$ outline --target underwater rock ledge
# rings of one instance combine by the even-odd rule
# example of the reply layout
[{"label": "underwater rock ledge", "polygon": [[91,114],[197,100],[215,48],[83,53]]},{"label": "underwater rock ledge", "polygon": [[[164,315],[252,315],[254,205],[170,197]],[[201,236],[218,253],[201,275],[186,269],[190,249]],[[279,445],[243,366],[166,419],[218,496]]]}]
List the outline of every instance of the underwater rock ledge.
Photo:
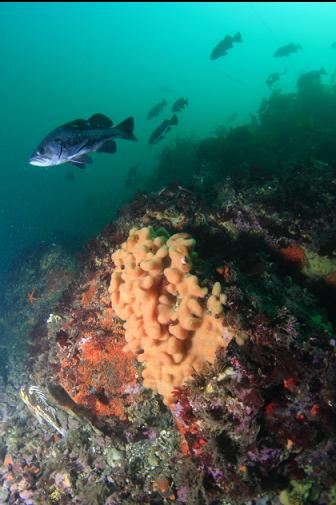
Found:
[{"label": "underwater rock ledge", "polygon": [[[89,244],[81,259],[81,271],[67,288],[48,319],[38,326],[32,338],[39,343],[40,353],[33,345],[28,382],[39,385],[56,409],[67,436],[63,438],[49,428],[40,428],[22,406],[11,420],[10,436],[6,442],[2,431],[2,456],[1,479],[5,503],[44,503],[119,504],[241,504],[264,498],[271,503],[332,503],[335,492],[336,371],[335,360],[335,332],[329,319],[331,296],[325,304],[325,289],[333,291],[334,259],[320,255],[313,239],[292,234],[292,225],[280,207],[269,213],[259,197],[260,189],[237,195],[228,178],[217,189],[221,198],[209,205],[196,192],[174,184],[157,193],[139,195],[120,211],[119,218]],[[134,229],[148,230],[145,239],[164,237],[156,247],[157,252],[175,234],[182,237],[174,257],[185,273],[167,272],[168,279],[197,276],[199,291],[190,305],[193,322],[188,332],[200,323],[196,319],[209,310],[201,297],[216,285],[220,287],[217,303],[219,322],[223,316],[233,338],[224,341],[225,332],[218,334],[210,344],[223,339],[212,359],[206,359],[206,349],[196,348],[203,360],[193,373],[188,372],[162,396],[156,391],[165,371],[159,367],[154,374],[145,372],[157,362],[155,351],[161,352],[157,330],[153,326],[148,330],[153,340],[144,355],[138,354],[146,345],[147,332],[134,346],[131,337],[125,337],[124,322],[128,320],[109,290],[113,276],[121,274],[129,264],[136,268],[129,250],[123,260],[119,252]],[[172,326],[175,336],[170,348],[177,359],[183,361],[193,347],[187,340],[176,348],[176,335],[182,337]],[[152,308],[153,317],[160,312],[161,323],[175,324],[173,310],[178,310],[180,294],[168,310]],[[131,290],[140,288],[131,281],[125,292],[129,300],[137,300]],[[170,284],[160,273],[155,282],[163,289]],[[153,249],[147,272],[155,270],[155,253]],[[162,290],[152,303],[162,304]],[[191,249],[182,240],[190,240],[186,234],[193,238]],[[161,255],[165,270],[172,265]],[[29,419],[30,431],[24,429],[25,419]],[[150,242],[141,251],[148,255]],[[273,184],[273,194],[282,189]]]}]

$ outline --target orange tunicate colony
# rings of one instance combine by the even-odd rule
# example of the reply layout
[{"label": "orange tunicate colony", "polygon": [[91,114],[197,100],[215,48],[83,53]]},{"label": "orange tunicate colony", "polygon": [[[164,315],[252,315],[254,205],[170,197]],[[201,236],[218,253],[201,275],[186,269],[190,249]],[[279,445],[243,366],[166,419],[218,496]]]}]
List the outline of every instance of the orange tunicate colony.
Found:
[{"label": "orange tunicate colony", "polygon": [[173,404],[173,390],[181,386],[192,374],[193,370],[200,371],[206,362],[214,364],[217,348],[226,348],[233,336],[233,332],[226,326],[223,311],[224,296],[219,283],[215,283],[209,295],[207,288],[200,287],[197,276],[191,274],[191,254],[196,241],[186,233],[178,233],[168,238],[165,233],[155,234],[151,226],[139,230],[132,229],[127,240],[112,256],[115,266],[109,290],[114,311],[124,322],[126,344],[124,350],[136,353],[139,361],[144,363],[146,367],[143,372],[144,386],[160,393],[168,407]]}]

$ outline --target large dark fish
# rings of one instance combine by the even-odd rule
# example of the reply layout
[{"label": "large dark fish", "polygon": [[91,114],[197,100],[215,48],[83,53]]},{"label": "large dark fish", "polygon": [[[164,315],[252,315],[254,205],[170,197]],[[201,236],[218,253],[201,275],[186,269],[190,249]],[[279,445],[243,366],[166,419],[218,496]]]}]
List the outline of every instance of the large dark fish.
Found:
[{"label": "large dark fish", "polygon": [[302,49],[301,45],[297,44],[290,43],[290,44],[281,47],[274,53],[274,57],[281,57],[288,56],[289,54],[298,52],[299,48],[301,51]]},{"label": "large dark fish", "polygon": [[111,139],[118,138],[135,141],[137,140],[133,134],[134,120],[130,117],[114,127],[112,121],[107,117],[102,114],[98,113],[86,120],[82,119],[75,120],[58,127],[46,136],[33,153],[29,160],[30,165],[43,166],[54,166],[69,162],[83,169],[87,163],[92,163],[92,159],[86,154],[94,152],[116,153],[116,143]]},{"label": "large dark fish", "polygon": [[188,100],[183,98],[180,98],[174,103],[171,110],[173,111],[171,112],[179,112],[185,108],[188,104]]},{"label": "large dark fish", "polygon": [[171,126],[177,125],[178,124],[178,120],[176,114],[174,114],[170,120],[164,120],[154,131],[151,136],[149,140],[149,145],[153,145],[157,143],[164,138],[165,134],[169,132],[171,130]]},{"label": "large dark fish", "polygon": [[218,58],[227,54],[227,51],[233,47],[233,43],[240,43],[242,42],[242,38],[240,33],[236,33],[233,37],[229,36],[227,36],[220,42],[216,45],[211,54],[210,57],[211,60],[214,60]]},{"label": "large dark fish", "polygon": [[321,75],[326,75],[326,71],[323,67],[318,71],[313,71],[307,72],[303,74],[298,78],[297,85],[298,89],[301,91],[305,89],[312,89],[317,87],[315,86],[320,86],[321,82]]},{"label": "large dark fish", "polygon": [[147,116],[147,118],[148,120],[153,118],[159,115],[159,113],[163,110],[167,103],[165,99],[163,99],[162,102],[160,102],[153,107],[149,112]]}]

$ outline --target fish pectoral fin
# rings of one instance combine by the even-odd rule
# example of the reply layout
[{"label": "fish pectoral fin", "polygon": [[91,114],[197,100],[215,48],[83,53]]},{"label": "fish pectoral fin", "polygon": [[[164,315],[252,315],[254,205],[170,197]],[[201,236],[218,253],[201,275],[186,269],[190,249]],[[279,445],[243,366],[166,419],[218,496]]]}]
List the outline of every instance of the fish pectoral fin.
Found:
[{"label": "fish pectoral fin", "polygon": [[113,122],[106,116],[100,113],[96,113],[89,118],[88,121],[92,127],[97,128],[109,128],[113,126]]},{"label": "fish pectoral fin", "polygon": [[112,140],[109,140],[103,144],[97,151],[98,152],[111,153],[111,154],[115,153],[117,149],[116,144],[117,143]]},{"label": "fish pectoral fin", "polygon": [[70,161],[69,163],[76,167],[81,169],[85,169],[85,164],[76,162],[77,161]]},{"label": "fish pectoral fin", "polygon": [[76,166],[78,166],[83,165],[79,168],[85,168],[85,164],[92,164],[92,159],[86,154],[85,154],[72,158],[70,162]]}]

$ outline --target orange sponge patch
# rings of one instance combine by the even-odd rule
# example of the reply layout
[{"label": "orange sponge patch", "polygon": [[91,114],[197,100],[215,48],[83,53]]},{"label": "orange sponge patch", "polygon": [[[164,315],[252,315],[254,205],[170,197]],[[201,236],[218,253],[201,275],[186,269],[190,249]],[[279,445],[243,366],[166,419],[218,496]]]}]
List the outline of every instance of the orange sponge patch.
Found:
[{"label": "orange sponge patch", "polygon": [[131,229],[128,240],[111,256],[116,267],[112,275],[110,289],[112,305],[115,312],[124,322],[126,345],[123,350],[139,353],[138,360],[147,366],[143,372],[144,386],[159,392],[169,407],[173,402],[173,390],[181,386],[194,370],[199,371],[203,368],[206,362],[214,363],[217,348],[227,347],[234,334],[225,323],[223,308],[225,297],[221,292],[220,283],[215,284],[210,295],[207,288],[200,287],[197,276],[191,274],[192,263],[191,258],[195,240],[186,233],[178,233],[169,238],[164,234],[155,237],[152,227],[139,229]]}]

